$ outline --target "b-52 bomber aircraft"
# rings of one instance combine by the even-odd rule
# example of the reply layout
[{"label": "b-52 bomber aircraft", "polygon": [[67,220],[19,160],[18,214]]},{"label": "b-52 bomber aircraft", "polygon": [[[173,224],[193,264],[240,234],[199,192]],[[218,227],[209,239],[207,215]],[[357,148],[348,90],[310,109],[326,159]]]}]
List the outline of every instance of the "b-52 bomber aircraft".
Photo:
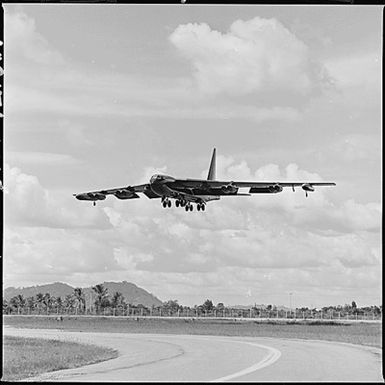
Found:
[{"label": "b-52 bomber aircraft", "polygon": [[[113,195],[119,199],[134,199],[139,198],[138,193],[144,193],[149,199],[160,198],[164,208],[172,206],[171,200],[174,199],[176,207],[184,207],[186,211],[193,211],[193,203],[195,203],[198,211],[205,211],[207,202],[214,200],[219,200],[221,196],[249,196],[252,194],[269,193],[268,194],[281,192],[286,187],[291,187],[295,192],[295,187],[300,186],[304,190],[307,198],[309,192],[314,191],[314,186],[334,186],[336,183],[328,182],[252,182],[220,181],[216,180],[216,149],[214,148],[212,156],[207,179],[179,179],[166,175],[157,174],[152,176],[149,183],[133,186],[129,186],[104,190],[73,194],[79,200],[93,201],[94,206],[98,200],[105,200],[107,195]],[[238,193],[239,188],[249,188],[249,193]]]}]

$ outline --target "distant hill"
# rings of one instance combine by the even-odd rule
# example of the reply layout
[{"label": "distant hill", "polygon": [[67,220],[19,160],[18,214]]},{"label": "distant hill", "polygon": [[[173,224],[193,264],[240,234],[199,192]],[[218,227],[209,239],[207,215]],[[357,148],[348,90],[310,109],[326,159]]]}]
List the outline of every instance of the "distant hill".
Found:
[{"label": "distant hill", "polygon": [[[120,292],[124,297],[126,302],[133,305],[141,304],[147,307],[156,306],[161,306],[162,302],[152,294],[132,283],[125,281],[121,282],[104,282],[103,285],[108,291],[110,298],[116,292]],[[73,294],[75,288],[67,284],[59,282],[55,282],[55,283],[22,288],[9,287],[4,290],[3,294],[3,298],[8,300],[13,297],[20,294],[26,298],[41,293],[43,294],[48,293],[52,296],[65,298],[64,297],[69,294]],[[95,299],[95,294],[91,287],[82,288],[87,302],[92,298]]]},{"label": "distant hill", "polygon": [[52,296],[59,297],[64,297],[69,294],[73,293],[74,288],[64,283],[58,282],[50,284],[19,288],[11,287],[6,288],[3,293],[3,298],[8,300],[13,297],[20,294],[24,296],[24,298],[35,296],[39,293],[43,294],[48,293]]},{"label": "distant hill", "polygon": [[[143,289],[132,283],[125,281],[121,282],[104,282],[103,286],[108,289],[108,292],[111,297],[116,292],[120,292],[124,297],[126,302],[130,304],[136,305],[141,304],[147,307],[156,306],[161,306],[163,303],[157,297]],[[95,294],[91,287],[87,288],[84,288],[84,291],[87,302],[90,295]]]}]

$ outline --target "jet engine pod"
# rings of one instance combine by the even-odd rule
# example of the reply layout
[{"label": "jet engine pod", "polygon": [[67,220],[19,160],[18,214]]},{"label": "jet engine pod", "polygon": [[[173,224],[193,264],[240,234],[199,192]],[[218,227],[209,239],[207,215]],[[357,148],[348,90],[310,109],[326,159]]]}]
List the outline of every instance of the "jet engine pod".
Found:
[{"label": "jet engine pod", "polygon": [[238,190],[238,187],[234,186],[232,183],[232,182],[227,185],[220,186],[223,193],[228,194],[237,194]]},{"label": "jet engine pod", "polygon": [[277,184],[274,185],[270,186],[269,185],[269,189],[271,193],[277,193],[282,192],[283,188],[281,185]]},{"label": "jet engine pod", "polygon": [[105,200],[106,198],[107,197],[103,194],[99,193],[79,193],[81,194],[76,194],[75,197],[80,200],[94,201],[101,200]]},{"label": "jet engine pod", "polygon": [[313,192],[314,191],[314,187],[310,184],[306,183],[302,185],[302,189],[305,191],[309,191]]},{"label": "jet engine pod", "polygon": [[309,191],[312,192],[314,191],[314,187],[310,184],[306,183],[302,185],[302,188],[305,192],[305,196],[308,197],[308,193]]},{"label": "jet engine pod", "polygon": [[133,191],[128,190],[124,189],[125,190],[119,190],[114,193],[115,197],[116,197],[119,199],[130,199],[139,198],[139,196]]}]

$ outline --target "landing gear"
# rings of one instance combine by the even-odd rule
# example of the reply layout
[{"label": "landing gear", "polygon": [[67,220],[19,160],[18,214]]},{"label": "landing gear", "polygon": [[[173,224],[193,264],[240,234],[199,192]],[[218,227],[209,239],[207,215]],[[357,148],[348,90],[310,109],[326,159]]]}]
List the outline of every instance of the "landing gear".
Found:
[{"label": "landing gear", "polygon": [[180,203],[179,200],[176,200],[175,202],[175,206],[178,207],[179,207]]},{"label": "landing gear", "polygon": [[200,211],[200,210],[204,211],[205,209],[205,204],[203,203],[198,203],[197,206],[197,210]]},{"label": "landing gear", "polygon": [[171,207],[172,203],[170,202],[172,201],[167,198],[163,197],[162,200],[162,204],[164,208],[169,207]]},{"label": "landing gear", "polygon": [[96,206],[96,202],[94,200],[93,205],[94,206]]},{"label": "landing gear", "polygon": [[191,203],[187,203],[185,206],[185,210],[186,212],[189,211],[193,211],[193,205]]}]

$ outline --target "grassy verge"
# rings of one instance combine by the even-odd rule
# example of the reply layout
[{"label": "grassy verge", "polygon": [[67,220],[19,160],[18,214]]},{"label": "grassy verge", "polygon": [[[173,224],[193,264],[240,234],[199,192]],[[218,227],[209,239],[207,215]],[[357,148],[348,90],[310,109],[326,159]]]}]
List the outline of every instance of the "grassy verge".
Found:
[{"label": "grassy verge", "polygon": [[114,358],[118,355],[117,351],[92,345],[86,345],[75,343],[41,339],[4,336],[3,341],[3,381],[16,381],[47,372],[63,369],[73,368]]},{"label": "grassy verge", "polygon": [[295,338],[325,340],[352,343],[378,347],[382,347],[382,323],[357,323],[319,322],[315,321],[307,322],[282,322],[270,320],[266,322],[252,321],[241,321],[214,319],[170,319],[164,318],[156,319],[144,318],[100,317],[92,316],[72,317],[64,316],[62,321],[57,321],[55,317],[43,316],[38,317],[28,316],[3,316],[4,324],[16,327],[37,328],[52,328],[75,331],[104,332],[149,333],[217,335],[286,338]]}]

